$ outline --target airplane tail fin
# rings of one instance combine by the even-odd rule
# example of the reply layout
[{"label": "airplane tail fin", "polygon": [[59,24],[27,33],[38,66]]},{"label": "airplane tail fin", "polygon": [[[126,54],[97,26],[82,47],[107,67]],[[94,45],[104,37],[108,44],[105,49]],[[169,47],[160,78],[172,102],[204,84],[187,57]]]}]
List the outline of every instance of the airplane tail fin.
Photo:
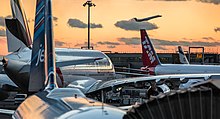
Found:
[{"label": "airplane tail fin", "polygon": [[26,16],[21,3],[20,0],[11,0],[12,17],[14,18],[10,19],[5,19],[6,27],[6,32],[8,44],[8,51],[11,52],[15,52],[23,49],[27,47],[31,48],[32,42],[30,33]]},{"label": "airplane tail fin", "polygon": [[47,10],[46,8],[46,14],[45,16],[46,20],[45,24],[46,22],[46,39],[47,39],[45,43],[47,44],[45,49],[46,49],[45,59],[47,60],[45,60],[47,67],[46,65],[46,69],[45,69],[47,74],[46,75],[46,80],[45,82],[46,86],[45,90],[51,90],[58,87],[56,79],[56,67],[55,52],[54,48],[55,44],[54,46],[53,31],[53,25],[52,8],[52,0],[45,0],[47,1],[46,6]]},{"label": "airplane tail fin", "polygon": [[178,46],[178,51],[179,55],[180,63],[185,64],[189,64],[189,62],[185,55],[181,46]]},{"label": "airplane tail fin", "polygon": [[160,61],[156,53],[152,43],[148,36],[146,30],[144,29],[142,29],[140,30],[141,34],[141,38],[142,50],[142,61],[144,66],[147,67],[154,67],[158,65],[159,63],[160,65]]},{"label": "airplane tail fin", "polygon": [[[54,45],[53,41],[52,20],[52,16],[51,11],[52,13],[51,4],[51,0],[37,0],[36,9],[35,23],[34,32],[34,37],[33,44],[31,65],[29,85],[29,92],[36,92],[42,89],[46,86],[48,86],[45,88],[53,88],[57,86],[56,83],[56,75],[55,77],[56,72],[55,68],[54,51],[53,49]],[[49,86],[46,85],[48,84]]]},{"label": "airplane tail fin", "polygon": [[45,0],[37,0],[36,7],[35,21],[34,30],[33,46],[32,51],[31,64],[30,73],[29,86],[28,91],[31,92],[36,92],[38,91],[44,87],[45,75],[45,68],[44,64],[45,56],[44,57],[45,51]]}]

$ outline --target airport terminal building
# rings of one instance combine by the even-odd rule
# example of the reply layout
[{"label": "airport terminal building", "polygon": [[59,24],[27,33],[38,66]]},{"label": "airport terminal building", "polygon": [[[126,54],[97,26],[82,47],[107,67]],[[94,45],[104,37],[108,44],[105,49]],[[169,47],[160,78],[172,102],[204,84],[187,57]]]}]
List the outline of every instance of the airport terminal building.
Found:
[{"label": "airport terminal building", "polygon": [[[135,68],[139,69],[142,65],[143,67],[142,61],[142,57],[141,59],[142,54],[140,53],[106,53],[110,58],[116,68],[119,67]],[[200,54],[190,54],[190,59],[188,54],[185,54],[188,59],[190,62],[190,64],[204,64],[215,65],[219,65],[220,63],[220,55],[216,53],[205,53],[204,56],[204,60]],[[161,63],[166,64],[180,64],[179,57],[178,53],[158,53],[158,56],[161,62]]]}]

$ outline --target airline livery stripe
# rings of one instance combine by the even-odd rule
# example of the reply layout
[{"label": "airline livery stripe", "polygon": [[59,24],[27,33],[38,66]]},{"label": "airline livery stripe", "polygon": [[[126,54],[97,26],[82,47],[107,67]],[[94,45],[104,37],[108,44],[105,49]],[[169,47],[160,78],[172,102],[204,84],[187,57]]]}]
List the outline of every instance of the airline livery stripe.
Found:
[{"label": "airline livery stripe", "polygon": [[44,4],[40,9],[41,10],[37,11],[36,16],[40,13],[45,6]]},{"label": "airline livery stripe", "polygon": [[34,31],[36,31],[41,25],[43,21],[44,23],[44,17],[39,21],[41,22],[38,22],[35,26]]},{"label": "airline livery stripe", "polygon": [[37,4],[38,4],[43,0],[37,0]]},{"label": "airline livery stripe", "polygon": [[44,29],[44,25],[43,23],[35,33],[34,36],[35,41],[36,40],[39,40],[37,39],[39,35]]},{"label": "airline livery stripe", "polygon": [[42,0],[40,2],[40,4],[39,2],[36,9],[37,13],[44,4],[44,1]]},{"label": "airline livery stripe", "polygon": [[44,18],[44,14],[42,13],[41,13],[37,16],[36,17],[35,26],[36,28],[37,24],[39,24],[40,21]]}]

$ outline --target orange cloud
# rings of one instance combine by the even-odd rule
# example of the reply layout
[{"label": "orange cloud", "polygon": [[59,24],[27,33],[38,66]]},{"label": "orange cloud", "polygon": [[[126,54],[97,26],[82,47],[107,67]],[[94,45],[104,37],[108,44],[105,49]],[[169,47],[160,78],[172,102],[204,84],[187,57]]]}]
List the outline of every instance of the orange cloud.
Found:
[{"label": "orange cloud", "polygon": [[7,42],[6,37],[0,37],[0,47],[1,45],[0,50],[0,55],[4,55],[8,54],[7,49]]}]

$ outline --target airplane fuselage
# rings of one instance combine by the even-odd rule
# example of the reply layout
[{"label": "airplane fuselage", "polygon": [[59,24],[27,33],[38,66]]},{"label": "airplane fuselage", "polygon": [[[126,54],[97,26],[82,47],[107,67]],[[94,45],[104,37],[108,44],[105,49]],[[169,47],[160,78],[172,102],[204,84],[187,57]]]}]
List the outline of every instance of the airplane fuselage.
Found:
[{"label": "airplane fuselage", "polygon": [[[73,65],[61,67],[58,68],[57,75],[58,73],[57,78],[58,78],[57,82],[60,87],[64,87],[68,85],[70,83],[76,80],[80,80],[87,79],[87,77],[90,77],[99,80],[110,80],[115,78],[115,72],[114,67],[110,59],[103,53],[99,51],[93,50],[72,49],[62,48],[57,48],[56,51],[56,59],[59,63],[60,62],[73,59],[79,59],[95,57],[96,58],[102,58],[101,60],[97,60],[97,61],[85,64],[79,65]],[[30,69],[31,51],[33,51],[29,49],[25,49],[25,50],[21,52],[13,53],[5,57],[8,59],[8,63],[6,67],[4,67],[5,71],[5,73],[20,87],[24,89],[22,89],[25,93],[26,91],[28,86],[28,84],[23,82],[28,82]]]},{"label": "airplane fuselage", "polygon": [[[75,75],[84,76],[88,76],[94,78],[98,80],[109,80],[114,79],[115,75],[115,72],[114,67],[109,57],[103,53],[99,51],[93,50],[72,49],[71,49],[65,48],[56,48],[56,55],[57,61],[63,61],[72,59],[89,58],[91,57],[104,58],[95,62],[90,63],[81,65],[74,65],[62,67],[60,67],[61,72],[64,77],[66,76]],[[31,55],[31,51],[33,51],[29,49],[25,49],[24,51],[16,53],[13,53],[7,56],[6,57],[6,58],[19,61],[20,62],[26,63],[30,64]],[[29,72],[28,69],[24,68],[22,69],[23,74],[25,72]],[[19,70],[20,72],[22,71],[20,70]],[[19,68],[21,67],[20,65]]]},{"label": "airplane fuselage", "polygon": [[15,112],[13,116],[14,119],[22,118],[41,119],[51,119],[55,118],[60,119],[68,118],[75,119],[88,119],[86,118],[103,119],[107,118],[110,119],[122,119],[122,118],[125,113],[125,111],[123,111],[115,107],[110,106],[85,97],[86,96],[77,89],[71,88],[57,88],[59,89],[55,89],[48,93],[47,91],[40,92],[35,95],[33,95],[26,99],[18,108]]},{"label": "airplane fuselage", "polygon": [[152,68],[154,67],[151,68],[155,70],[154,71],[150,71],[156,75],[173,74],[203,74],[216,73],[220,73],[220,66],[216,65],[196,65],[180,64],[162,64],[160,65],[155,66],[157,67]]}]

